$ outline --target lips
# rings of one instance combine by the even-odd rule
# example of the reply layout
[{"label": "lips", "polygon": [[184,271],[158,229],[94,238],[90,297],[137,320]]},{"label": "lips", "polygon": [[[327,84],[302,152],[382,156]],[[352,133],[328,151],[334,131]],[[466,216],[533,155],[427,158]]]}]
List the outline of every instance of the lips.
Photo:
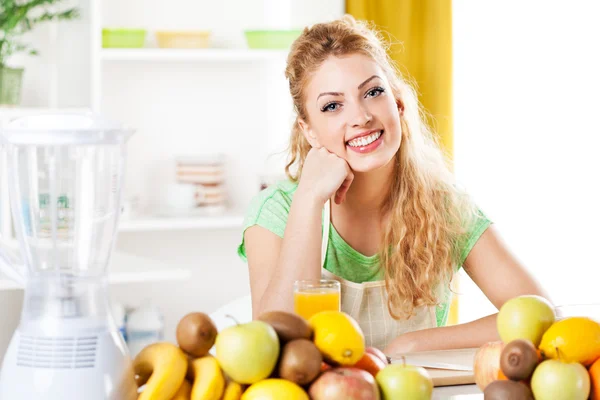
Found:
[{"label": "lips", "polygon": [[377,130],[372,133],[355,138],[346,143],[346,148],[351,151],[362,154],[370,153],[377,150],[381,146],[383,142],[384,132],[383,130]]},{"label": "lips", "polygon": [[381,131],[383,134],[383,129],[374,129],[372,130],[363,132],[356,135],[347,140],[346,143],[347,144],[351,141],[355,139],[363,137],[368,136],[376,132]]},{"label": "lips", "polygon": [[357,148],[358,147],[363,147],[368,145],[374,142],[380,138],[383,134],[383,130],[376,130],[371,132],[371,133],[366,135],[362,135],[349,140],[346,144],[351,147]]}]

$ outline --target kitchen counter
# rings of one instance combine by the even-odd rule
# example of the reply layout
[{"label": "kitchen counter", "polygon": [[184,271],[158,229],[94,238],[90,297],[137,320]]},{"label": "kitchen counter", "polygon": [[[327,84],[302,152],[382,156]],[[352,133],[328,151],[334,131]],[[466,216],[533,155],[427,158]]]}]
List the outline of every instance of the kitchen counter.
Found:
[{"label": "kitchen counter", "polygon": [[440,387],[434,388],[432,400],[436,400],[448,399],[451,400],[483,400],[483,394],[481,390],[474,384],[471,385],[464,385],[450,386]]}]

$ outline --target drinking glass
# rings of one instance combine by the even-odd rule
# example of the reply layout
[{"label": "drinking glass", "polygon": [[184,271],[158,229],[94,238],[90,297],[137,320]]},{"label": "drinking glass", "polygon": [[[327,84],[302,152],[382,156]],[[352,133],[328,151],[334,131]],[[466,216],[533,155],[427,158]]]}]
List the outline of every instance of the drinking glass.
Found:
[{"label": "drinking glass", "polygon": [[315,314],[321,311],[330,310],[337,311],[341,311],[341,291],[340,282],[333,280],[299,280],[294,283],[294,312],[307,320]]}]

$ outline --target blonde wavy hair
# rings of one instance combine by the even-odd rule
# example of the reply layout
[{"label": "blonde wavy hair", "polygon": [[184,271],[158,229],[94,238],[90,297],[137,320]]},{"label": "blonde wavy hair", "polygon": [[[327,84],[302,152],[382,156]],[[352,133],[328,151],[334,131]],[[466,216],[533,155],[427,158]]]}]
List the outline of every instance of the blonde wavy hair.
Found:
[{"label": "blonde wavy hair", "polygon": [[428,115],[420,104],[415,90],[402,76],[388,54],[389,45],[378,30],[347,15],[340,19],[307,27],[293,44],[287,60],[286,75],[297,116],[291,133],[289,162],[285,172],[292,181],[298,182],[302,172],[302,166],[311,147],[301,131],[298,120],[309,121],[305,108],[305,89],[313,72],[330,56],[343,56],[356,53],[366,55],[375,60],[385,73],[397,103],[402,105],[404,110],[401,116],[402,138],[400,149],[395,157],[393,183],[382,210],[383,215],[389,215],[384,226],[379,252],[381,265],[384,271],[390,314],[397,319],[408,318],[413,315],[416,307],[436,305],[445,300],[439,298],[440,285],[449,285],[460,256],[461,244],[477,211],[467,195],[457,188],[447,160],[426,121]]}]

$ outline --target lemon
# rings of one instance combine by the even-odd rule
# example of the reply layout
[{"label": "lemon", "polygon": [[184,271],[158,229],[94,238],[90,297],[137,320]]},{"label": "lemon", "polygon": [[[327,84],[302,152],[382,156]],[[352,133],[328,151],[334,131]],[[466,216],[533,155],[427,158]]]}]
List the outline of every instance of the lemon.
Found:
[{"label": "lemon", "polygon": [[363,357],[365,350],[365,339],[362,330],[356,321],[346,313],[339,311],[322,311],[312,316],[309,321],[314,333],[313,340],[316,346],[327,360],[336,364],[350,366],[355,364]]},{"label": "lemon", "polygon": [[600,324],[592,319],[585,317],[569,317],[554,323],[543,335],[539,348],[543,353],[545,357],[553,359],[559,359],[565,362],[578,362],[588,366],[600,357]]},{"label": "lemon", "polygon": [[305,391],[299,386],[293,382],[282,379],[266,379],[251,385],[242,395],[241,400],[278,400],[282,399],[291,400],[309,400],[309,397]]}]

